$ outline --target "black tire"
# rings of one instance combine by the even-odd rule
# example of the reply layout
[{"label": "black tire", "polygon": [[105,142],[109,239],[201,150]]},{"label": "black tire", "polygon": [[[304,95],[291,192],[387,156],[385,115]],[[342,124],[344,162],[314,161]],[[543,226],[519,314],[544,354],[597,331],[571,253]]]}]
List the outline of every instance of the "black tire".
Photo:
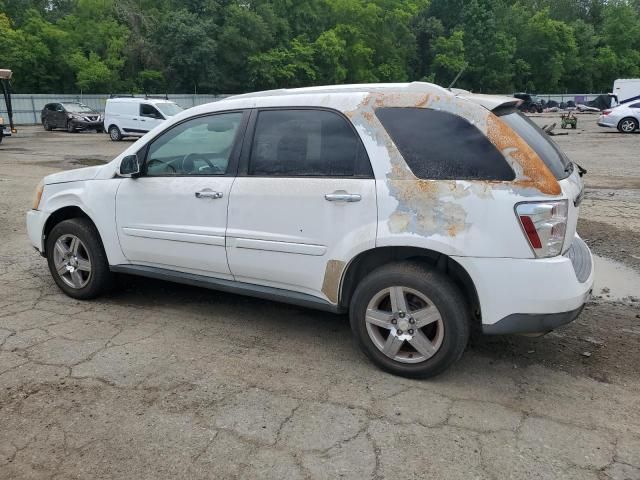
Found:
[{"label": "black tire", "polygon": [[2,143],[4,136],[4,134],[2,130],[3,127],[0,126],[0,144]]},{"label": "black tire", "polygon": [[[626,117],[621,120],[618,125],[618,130],[622,133],[632,133],[638,129],[638,122],[635,118],[631,117]],[[629,127],[625,126],[629,124]]]},{"label": "black tire", "polygon": [[[64,293],[72,298],[84,300],[94,298],[106,292],[111,288],[113,281],[113,276],[110,271],[108,261],[97,230],[90,220],[83,218],[75,218],[62,221],[53,227],[46,240],[46,254],[49,268],[55,282]],[[86,284],[80,288],[75,288],[67,284],[58,273],[55,264],[54,255],[55,245],[58,240],[66,235],[72,235],[78,238],[83,243],[91,265],[91,271]]]},{"label": "black tire", "polygon": [[51,131],[53,129],[49,123],[50,122],[46,119],[44,119],[43,122],[43,128],[47,131]]},{"label": "black tire", "polygon": [[[460,358],[464,352],[468,341],[470,325],[469,310],[464,297],[457,287],[447,276],[420,264],[404,262],[385,265],[373,271],[360,282],[355,291],[350,303],[350,323],[356,342],[369,359],[382,369],[396,375],[413,378],[428,378],[440,374]],[[389,357],[378,348],[368,333],[365,317],[369,303],[381,291],[394,286],[399,286],[414,290],[427,297],[438,310],[442,322],[443,330],[440,346],[432,356],[418,363],[404,363]]]},{"label": "black tire", "polygon": [[111,140],[114,141],[121,141],[123,137],[118,127],[114,125],[113,125],[109,127],[109,135]]},{"label": "black tire", "polygon": [[67,122],[67,126],[66,129],[68,133],[75,133],[76,131],[75,127],[74,126],[72,121],[71,120]]},{"label": "black tire", "polygon": [[104,133],[104,129],[102,128],[98,128],[97,130],[96,128],[96,133],[100,133],[100,134]]}]

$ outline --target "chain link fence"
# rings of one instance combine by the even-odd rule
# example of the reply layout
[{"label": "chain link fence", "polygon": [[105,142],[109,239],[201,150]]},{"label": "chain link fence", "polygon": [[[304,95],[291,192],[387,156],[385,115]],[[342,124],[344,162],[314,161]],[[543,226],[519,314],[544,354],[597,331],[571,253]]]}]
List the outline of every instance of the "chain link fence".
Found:
[{"label": "chain link fence", "polygon": [[[24,125],[40,123],[40,113],[43,107],[48,103],[81,102],[100,113],[104,113],[106,101],[110,96],[107,94],[92,94],[84,95],[62,94],[11,94],[14,117],[14,123]],[[205,95],[183,94],[168,94],[169,99],[186,109],[198,105],[218,101],[229,95]],[[0,100],[0,116],[7,118],[5,102]]]},{"label": "chain link fence", "polygon": [[[14,114],[14,123],[19,124],[40,124],[40,113],[45,104],[57,102],[81,102],[103,114],[108,94],[73,95],[67,94],[13,94],[12,99]],[[218,101],[230,95],[206,95],[184,94],[169,94],[169,99],[186,109],[198,105]],[[585,104],[601,94],[571,93],[564,94],[538,94],[537,97],[546,101],[553,100],[559,104],[565,102],[572,101],[576,104]],[[0,102],[0,116],[6,116],[6,109],[4,102]]]}]

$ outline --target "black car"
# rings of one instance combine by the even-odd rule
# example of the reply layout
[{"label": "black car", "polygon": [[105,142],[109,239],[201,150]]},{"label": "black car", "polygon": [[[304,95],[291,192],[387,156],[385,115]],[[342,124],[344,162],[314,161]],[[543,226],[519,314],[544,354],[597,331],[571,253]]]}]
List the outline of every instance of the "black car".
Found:
[{"label": "black car", "polygon": [[79,130],[96,130],[99,134],[104,131],[103,119],[102,115],[82,103],[76,102],[66,102],[62,103],[52,103],[45,105],[41,112],[41,121],[45,130],[49,131],[55,128],[64,128],[70,133]]},{"label": "black car", "polygon": [[512,96],[519,99],[523,101],[517,108],[523,112],[534,113],[542,113],[544,108],[544,102],[538,98],[534,95],[527,93],[516,93]]}]

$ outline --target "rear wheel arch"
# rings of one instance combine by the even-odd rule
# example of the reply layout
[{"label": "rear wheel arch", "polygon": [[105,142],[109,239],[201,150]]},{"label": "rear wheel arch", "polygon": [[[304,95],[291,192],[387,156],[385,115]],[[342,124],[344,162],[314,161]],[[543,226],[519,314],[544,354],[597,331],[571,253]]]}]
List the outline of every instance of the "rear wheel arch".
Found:
[{"label": "rear wheel arch", "polygon": [[[631,121],[634,122],[635,126],[635,130],[639,129],[640,123],[635,117],[629,116],[621,119],[618,124],[617,127],[619,131],[623,131],[622,126],[623,122],[627,121]],[[624,132],[627,133],[629,132]]]},{"label": "rear wheel arch", "polygon": [[360,281],[372,271],[386,264],[404,261],[409,261],[424,265],[443,273],[452,279],[467,300],[470,315],[475,325],[481,326],[481,309],[478,294],[472,279],[466,269],[449,256],[433,250],[415,247],[380,247],[362,252],[349,262],[342,276],[339,305],[344,308],[348,308],[352,297]]}]

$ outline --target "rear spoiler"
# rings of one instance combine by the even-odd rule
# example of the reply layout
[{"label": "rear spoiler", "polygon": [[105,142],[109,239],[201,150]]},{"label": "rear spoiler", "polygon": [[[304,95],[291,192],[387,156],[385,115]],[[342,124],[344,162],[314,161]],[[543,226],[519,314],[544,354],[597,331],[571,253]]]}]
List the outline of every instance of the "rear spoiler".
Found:
[{"label": "rear spoiler", "polygon": [[522,103],[522,100],[514,97],[496,95],[476,94],[466,91],[457,89],[453,89],[452,92],[459,98],[465,99],[482,106],[492,111],[499,108],[501,109],[508,108],[515,108]]}]

